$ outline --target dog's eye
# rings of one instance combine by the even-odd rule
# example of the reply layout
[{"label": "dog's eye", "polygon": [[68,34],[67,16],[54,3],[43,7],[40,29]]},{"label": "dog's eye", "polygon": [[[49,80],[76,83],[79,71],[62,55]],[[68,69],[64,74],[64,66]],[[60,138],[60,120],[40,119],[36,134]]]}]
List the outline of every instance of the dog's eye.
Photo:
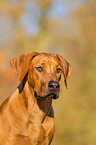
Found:
[{"label": "dog's eye", "polygon": [[56,70],[57,73],[60,73],[61,71],[60,67],[59,69],[58,67]]},{"label": "dog's eye", "polygon": [[35,68],[40,72],[44,71],[43,70],[43,67],[40,66]]}]

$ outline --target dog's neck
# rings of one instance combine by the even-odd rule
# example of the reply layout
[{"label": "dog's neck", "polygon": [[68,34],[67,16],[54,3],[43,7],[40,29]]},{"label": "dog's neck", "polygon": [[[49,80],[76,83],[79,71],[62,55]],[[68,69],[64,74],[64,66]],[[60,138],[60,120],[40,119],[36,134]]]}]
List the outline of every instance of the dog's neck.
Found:
[{"label": "dog's neck", "polygon": [[48,114],[50,111],[51,106],[52,102],[52,98],[47,98],[37,99],[39,98],[35,97],[35,93],[32,87],[31,88],[29,84],[28,83],[28,82],[27,80],[23,90],[21,94],[23,98],[26,108],[28,112],[29,117],[31,120],[32,121],[43,123],[43,122],[45,118]]}]

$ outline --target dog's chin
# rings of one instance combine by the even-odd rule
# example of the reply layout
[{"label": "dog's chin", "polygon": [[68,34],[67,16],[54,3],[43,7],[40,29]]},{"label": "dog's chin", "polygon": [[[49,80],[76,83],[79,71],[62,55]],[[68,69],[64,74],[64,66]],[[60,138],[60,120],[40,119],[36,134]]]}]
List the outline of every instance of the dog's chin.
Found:
[{"label": "dog's chin", "polygon": [[58,99],[59,97],[59,95],[52,93],[54,94],[49,94],[48,97],[54,99]]},{"label": "dog's chin", "polygon": [[39,99],[47,98],[58,99],[59,97],[60,96],[54,93],[52,93],[46,94],[42,96],[38,94],[35,92],[35,97],[37,97]]}]

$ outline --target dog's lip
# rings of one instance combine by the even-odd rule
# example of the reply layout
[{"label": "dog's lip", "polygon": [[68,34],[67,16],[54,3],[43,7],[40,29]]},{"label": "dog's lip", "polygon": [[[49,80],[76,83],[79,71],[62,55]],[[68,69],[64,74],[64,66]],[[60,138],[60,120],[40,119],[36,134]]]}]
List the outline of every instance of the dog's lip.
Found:
[{"label": "dog's lip", "polygon": [[59,97],[59,95],[55,94],[57,93],[51,92],[44,96],[40,96],[35,92],[36,95],[34,96],[37,96],[38,99],[40,99],[48,97],[54,99],[60,98]]},{"label": "dog's lip", "polygon": [[54,93],[50,93],[48,96],[49,98],[56,99],[60,97]]}]

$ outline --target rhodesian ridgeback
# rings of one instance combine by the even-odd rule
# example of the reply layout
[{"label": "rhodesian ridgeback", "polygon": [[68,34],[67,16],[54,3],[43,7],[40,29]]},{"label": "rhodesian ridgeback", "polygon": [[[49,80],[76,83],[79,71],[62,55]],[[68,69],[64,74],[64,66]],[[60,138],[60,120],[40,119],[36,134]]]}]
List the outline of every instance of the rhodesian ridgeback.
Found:
[{"label": "rhodesian ridgeback", "polygon": [[71,72],[72,67],[71,66],[64,58],[57,53],[53,54],[30,52],[31,53],[24,54],[16,58],[14,58],[10,61],[11,67],[13,71],[18,78],[19,82],[19,85],[10,97],[6,99],[0,107],[0,145],[50,145],[54,134],[54,114],[52,106],[52,99],[56,99],[59,97],[60,87],[59,81],[60,81],[62,73],[64,76],[64,81],[66,88],[67,86],[67,80]]}]

